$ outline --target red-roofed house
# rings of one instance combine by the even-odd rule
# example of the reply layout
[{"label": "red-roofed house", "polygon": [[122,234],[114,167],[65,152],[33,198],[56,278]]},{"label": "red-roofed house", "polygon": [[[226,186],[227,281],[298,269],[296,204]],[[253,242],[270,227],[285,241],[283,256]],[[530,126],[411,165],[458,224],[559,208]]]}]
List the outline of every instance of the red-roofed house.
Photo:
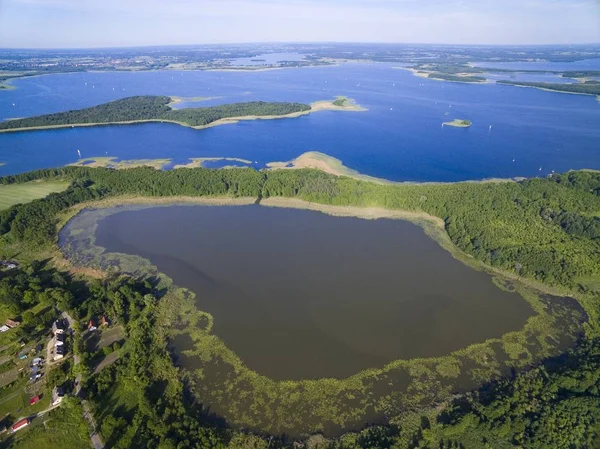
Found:
[{"label": "red-roofed house", "polygon": [[11,427],[11,431],[14,432],[15,432],[25,427],[30,423],[28,418],[24,418],[16,423]]},{"label": "red-roofed house", "polygon": [[29,400],[29,404],[32,405],[33,405],[40,401],[40,397],[38,396],[36,396],[34,397]]}]

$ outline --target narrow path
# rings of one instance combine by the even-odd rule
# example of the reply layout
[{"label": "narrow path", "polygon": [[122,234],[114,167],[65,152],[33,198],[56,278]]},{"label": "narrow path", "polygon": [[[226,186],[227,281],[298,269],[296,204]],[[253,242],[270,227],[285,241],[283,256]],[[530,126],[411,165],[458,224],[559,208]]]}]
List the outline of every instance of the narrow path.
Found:
[{"label": "narrow path", "polygon": [[[83,414],[84,417],[88,422],[92,429],[92,433],[90,436],[90,440],[91,446],[95,449],[104,449],[104,445],[99,435],[96,430],[96,424],[90,407],[87,401],[82,400]],[[81,379],[82,381],[82,374],[77,374],[75,381],[75,388],[74,392],[75,396],[79,396],[81,394],[82,386]],[[66,311],[61,314],[69,322],[69,328],[73,331],[73,326],[74,320]],[[78,366],[81,360],[79,354],[74,354],[74,365]]]}]

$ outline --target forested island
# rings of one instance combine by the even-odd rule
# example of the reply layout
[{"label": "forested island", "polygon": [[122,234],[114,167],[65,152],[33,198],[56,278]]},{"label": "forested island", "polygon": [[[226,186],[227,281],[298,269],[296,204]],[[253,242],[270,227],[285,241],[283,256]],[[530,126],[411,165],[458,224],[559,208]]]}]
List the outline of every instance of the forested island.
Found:
[{"label": "forested island", "polygon": [[496,83],[524,87],[530,87],[566,93],[590,95],[600,95],[600,84],[593,82],[573,83],[558,83],[536,82],[528,82],[504,80],[500,80]]},{"label": "forested island", "polygon": [[52,128],[74,126],[86,126],[106,124],[114,124],[137,123],[153,121],[171,122],[196,128],[204,127],[225,119],[285,117],[308,112],[312,110],[311,105],[296,103],[274,102],[263,102],[259,101],[230,104],[208,107],[172,109],[173,98],[166,96],[137,96],[122,99],[92,107],[83,109],[11,120],[0,122],[0,132],[5,131]]},{"label": "forested island", "polygon": [[[581,171],[519,182],[434,184],[377,184],[309,169],[256,171],[245,167],[223,170],[192,168],[162,171],[147,167],[124,170],[83,167],[65,167],[0,178],[0,188],[33,181],[70,183],[66,190],[0,211],[0,259],[16,260],[20,267],[0,274],[5,313],[22,320],[18,338],[27,340],[50,324],[54,314],[36,312],[56,308],[70,312],[81,326],[98,316],[106,316],[124,328],[123,344],[102,351],[86,349],[79,331],[74,334],[73,348],[83,361],[77,368],[68,361],[53,371],[49,383],[73,388],[74,371],[83,373],[83,395],[93,406],[100,432],[109,448],[173,448],[204,447],[227,448],[297,448],[298,439],[276,436],[270,426],[292,419],[286,402],[298,407],[294,419],[315,415],[324,422],[346,422],[352,413],[361,413],[361,402],[340,408],[341,397],[362,397],[375,379],[389,375],[379,369],[347,380],[319,380],[309,384],[285,382],[289,398],[274,405],[281,391],[265,378],[255,387],[263,404],[256,409],[273,411],[267,422],[253,422],[261,436],[228,428],[219,417],[204,412],[209,404],[202,404],[202,391],[186,373],[174,367],[169,342],[178,332],[172,324],[202,326],[205,318],[175,286],[165,288],[155,276],[140,278],[71,267],[57,251],[58,229],[83,207],[111,203],[204,199],[225,202],[240,199],[263,202],[307,201],[322,208],[341,207],[369,210],[375,207],[441,223],[438,232],[431,228],[432,236],[452,243],[448,249],[463,261],[461,254],[500,276],[500,283],[513,282],[550,293],[574,296],[587,316],[574,332],[581,332],[581,340],[574,348],[546,357],[532,369],[530,363],[542,354],[551,354],[549,343],[535,338],[536,332],[553,332],[546,305],[538,310],[542,319],[529,324],[529,333],[517,333],[503,344],[503,356],[509,359],[512,372],[500,378],[489,362],[494,345],[433,361],[408,362],[406,374],[412,378],[411,389],[399,395],[392,390],[372,405],[386,411],[388,424],[375,426],[337,438],[305,437],[299,447],[329,449],[406,447],[410,448],[555,447],[587,448],[597,439],[600,420],[600,395],[596,386],[600,373],[600,306],[600,173]],[[62,447],[81,447],[87,436],[81,430],[81,405],[74,399],[52,413],[54,428],[73,428]],[[454,397],[447,385],[460,373],[479,373],[481,389]],[[237,399],[254,379],[246,376],[243,365],[234,367],[241,383],[228,384]],[[203,357],[215,364],[226,349],[211,348],[205,345]],[[98,362],[115,351],[118,359],[97,373]],[[45,430],[35,428],[22,438],[42,438]],[[212,338],[209,331],[196,331],[196,338]],[[250,416],[233,416],[235,422],[248,422]]]}]

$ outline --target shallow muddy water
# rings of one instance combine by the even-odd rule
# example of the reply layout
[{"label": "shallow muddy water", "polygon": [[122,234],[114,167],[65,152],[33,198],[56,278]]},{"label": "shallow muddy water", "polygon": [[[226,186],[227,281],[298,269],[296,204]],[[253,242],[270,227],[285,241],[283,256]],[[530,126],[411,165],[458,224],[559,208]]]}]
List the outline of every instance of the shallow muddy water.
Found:
[{"label": "shallow muddy water", "polygon": [[334,217],[311,211],[274,209],[254,205],[238,207],[172,206],[119,211],[101,220],[96,231],[96,244],[110,251],[142,256],[150,261],[179,285],[195,292],[199,308],[214,316],[214,331],[252,370],[275,379],[304,379],[328,377],[347,377],[367,368],[379,368],[396,359],[440,356],[522,327],[533,311],[521,296],[497,288],[489,275],[475,271],[456,260],[414,224],[405,221],[384,219],[371,221],[355,218]]}]

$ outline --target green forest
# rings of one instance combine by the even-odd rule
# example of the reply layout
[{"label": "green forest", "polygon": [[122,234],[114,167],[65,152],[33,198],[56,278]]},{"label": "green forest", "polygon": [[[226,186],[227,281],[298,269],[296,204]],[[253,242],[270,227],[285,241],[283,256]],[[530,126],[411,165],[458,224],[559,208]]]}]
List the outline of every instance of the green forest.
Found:
[{"label": "green forest", "polygon": [[169,106],[173,99],[167,96],[136,96],[118,100],[92,107],[83,109],[5,121],[0,123],[0,130],[6,130],[37,127],[77,125],[75,124],[114,123],[140,121],[160,120],[176,122],[190,126],[204,126],[224,118],[252,116],[275,116],[307,111],[311,109],[309,105],[297,103],[273,102],[265,102],[261,101],[238,103],[207,107],[174,109]]},{"label": "green forest", "polygon": [[43,179],[60,179],[72,182],[68,190],[0,211],[0,259],[28,253],[33,259],[56,247],[58,216],[74,205],[111,197],[130,196],[167,197],[171,196],[290,197],[324,204],[375,207],[422,212],[441,219],[452,242],[466,254],[504,272],[577,296],[589,318],[581,344],[559,356],[550,358],[534,369],[519,371],[445,403],[406,409],[390,404],[390,410],[403,410],[391,416],[389,426],[372,426],[333,440],[314,435],[299,446],[286,435],[261,435],[230,430],[221,419],[193,399],[191,380],[173,366],[166,329],[171,325],[176,294],[159,290],[154,280],[115,276],[100,280],[73,277],[42,262],[32,262],[8,274],[0,274],[0,291],[14,315],[27,315],[22,335],[40,330],[51,317],[26,314],[29,309],[42,302],[70,312],[81,321],[104,313],[124,326],[127,338],[119,360],[96,376],[91,374],[94,354],[82,355],[89,371],[85,375],[87,398],[96,405],[101,431],[108,448],[285,448],[300,447],[326,449],[427,448],[594,448],[600,432],[600,346],[598,320],[600,309],[600,172],[578,171],[518,182],[435,184],[375,184],[307,169],[262,171],[245,168],[214,170],[201,168],[160,171],[149,168],[118,170],[103,168],[65,167],[0,178],[0,185]]},{"label": "green forest", "polygon": [[600,95],[600,85],[593,83],[558,83],[536,82],[508,81],[510,80],[499,80],[497,83],[517,86],[541,88],[556,91],[592,95]]},{"label": "green forest", "polygon": [[475,76],[471,75],[467,76],[461,76],[452,74],[436,72],[428,74],[428,78],[443,80],[448,81],[477,83],[486,81],[486,78],[481,76]]}]

